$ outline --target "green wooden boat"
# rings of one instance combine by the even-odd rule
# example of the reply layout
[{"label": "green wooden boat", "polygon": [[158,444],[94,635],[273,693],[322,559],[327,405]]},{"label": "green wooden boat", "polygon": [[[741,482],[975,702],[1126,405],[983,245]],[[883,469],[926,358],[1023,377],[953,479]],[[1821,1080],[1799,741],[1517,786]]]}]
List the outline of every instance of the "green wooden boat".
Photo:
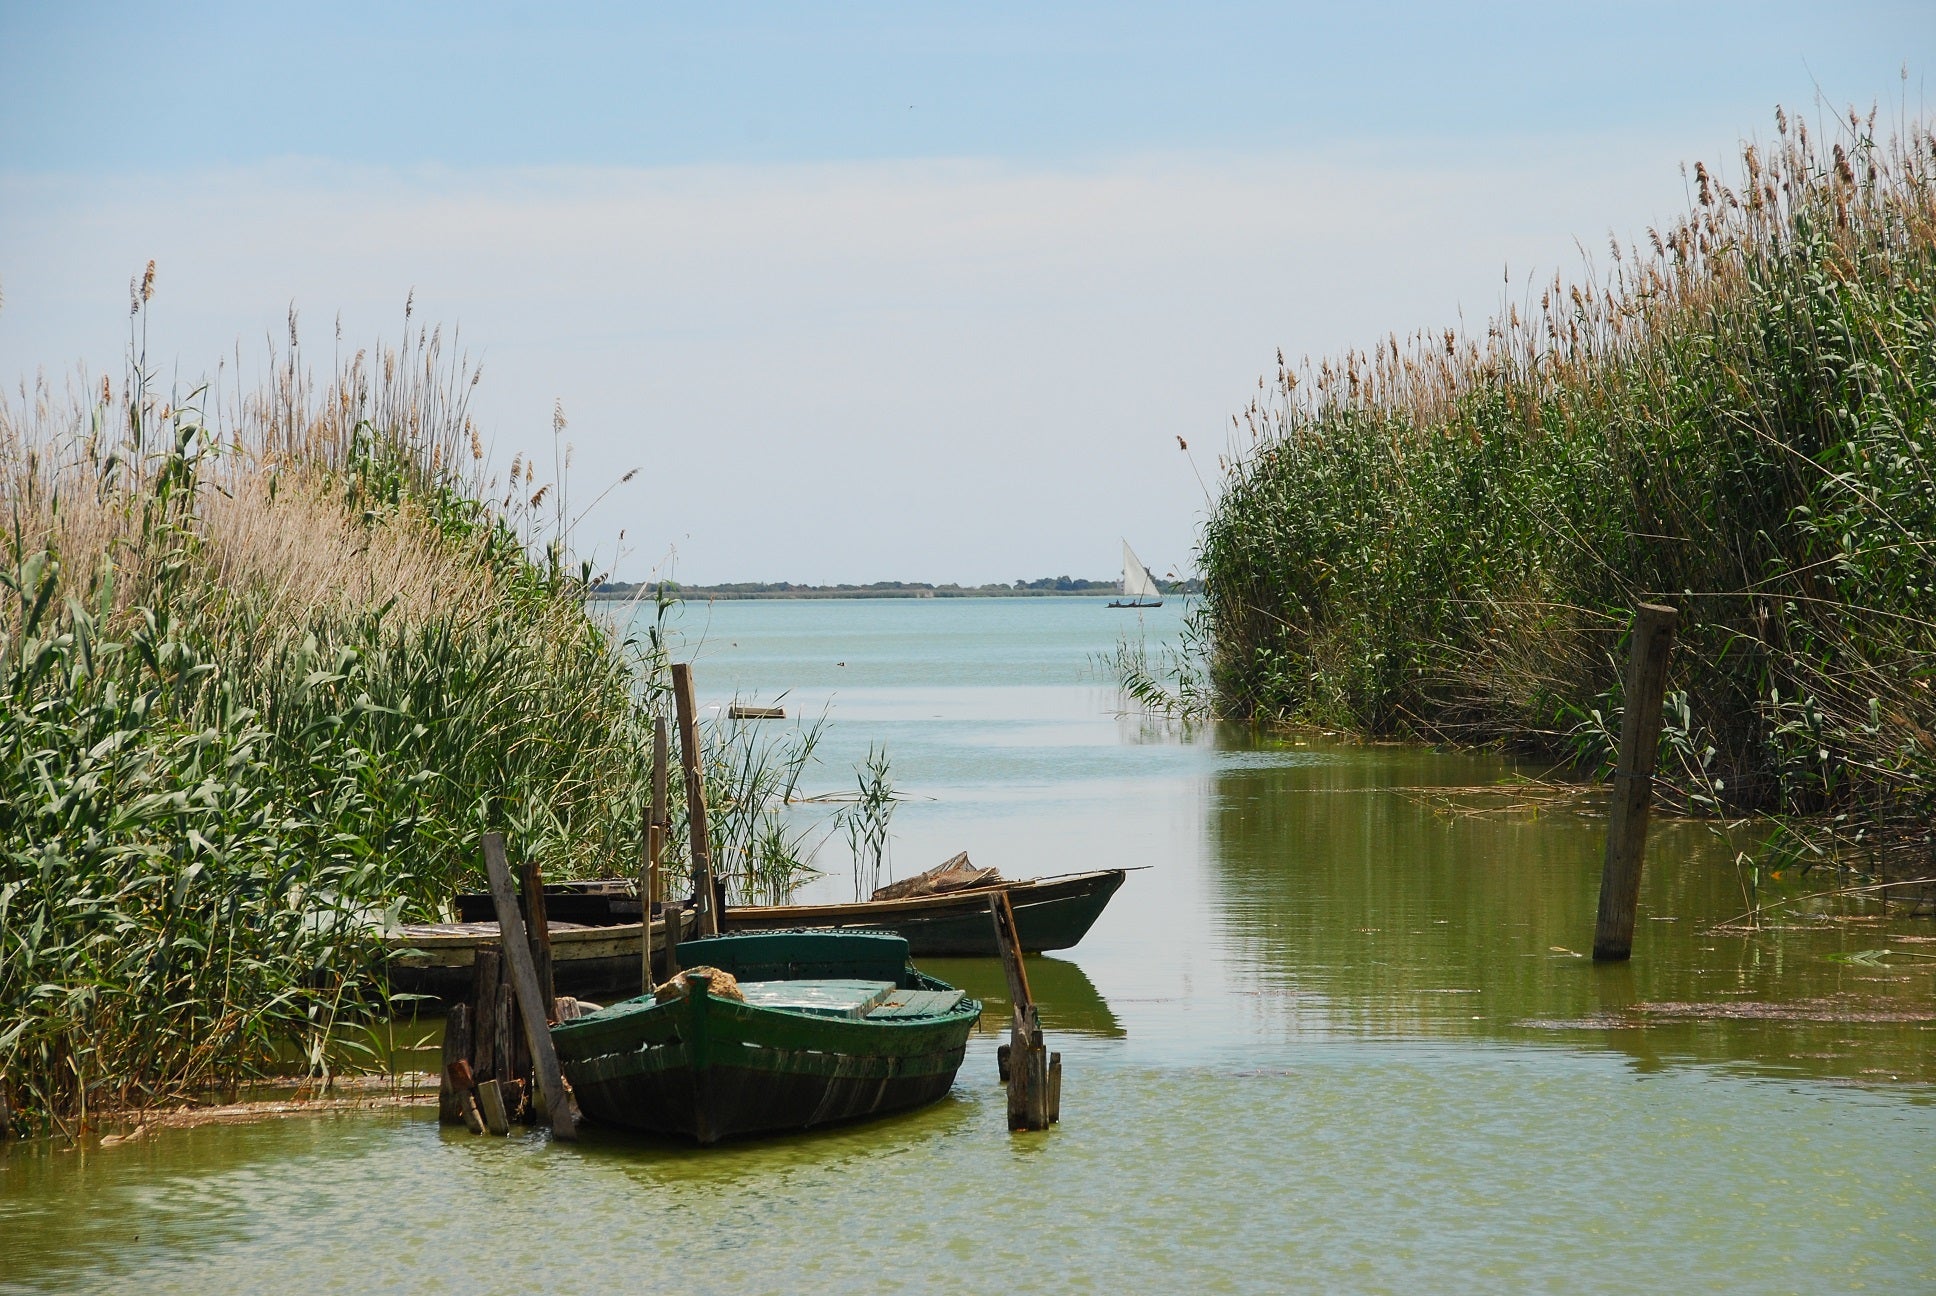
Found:
[{"label": "green wooden boat", "polygon": [[640,1131],[690,1137],[705,1145],[735,1136],[805,1129],[923,1105],[942,1097],[952,1084],[982,1005],[964,993],[912,968],[906,939],[889,933],[787,932],[722,935],[680,944],[678,961],[687,968],[713,967],[737,977],[744,1002],[713,994],[696,976],[689,994],[662,1003],[645,995],[554,1026],[551,1032],[567,1079],[585,1116],[596,1122]]}]

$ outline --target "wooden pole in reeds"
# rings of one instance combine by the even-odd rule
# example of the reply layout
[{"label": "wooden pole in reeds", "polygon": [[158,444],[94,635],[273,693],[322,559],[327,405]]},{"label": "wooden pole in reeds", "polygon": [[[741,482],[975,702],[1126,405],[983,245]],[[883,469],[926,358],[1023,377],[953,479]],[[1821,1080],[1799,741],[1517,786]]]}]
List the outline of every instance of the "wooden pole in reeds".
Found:
[{"label": "wooden pole in reeds", "polygon": [[675,663],[671,667],[689,819],[692,875],[695,891],[697,927],[701,936],[716,935],[719,929],[710,849],[693,680],[690,663]]},{"label": "wooden pole in reeds", "polygon": [[576,1139],[576,1127],[547,1023],[547,1013],[514,888],[502,834],[488,833],[482,837],[486,866],[499,923],[501,954],[511,971],[511,977],[543,1107],[543,1115],[557,1139]]},{"label": "wooden pole in reeds", "polygon": [[1593,948],[1594,960],[1617,961],[1631,957],[1652,789],[1658,751],[1667,667],[1677,623],[1677,610],[1662,605],[1640,604],[1633,624],[1625,686],[1625,702]]},{"label": "wooden pole in reeds", "polygon": [[652,923],[654,910],[662,901],[660,871],[669,828],[668,781],[669,744],[666,720],[660,716],[654,722],[652,767],[650,775],[651,797],[645,836],[645,853],[639,890],[642,922],[642,993],[650,993],[654,987]]}]

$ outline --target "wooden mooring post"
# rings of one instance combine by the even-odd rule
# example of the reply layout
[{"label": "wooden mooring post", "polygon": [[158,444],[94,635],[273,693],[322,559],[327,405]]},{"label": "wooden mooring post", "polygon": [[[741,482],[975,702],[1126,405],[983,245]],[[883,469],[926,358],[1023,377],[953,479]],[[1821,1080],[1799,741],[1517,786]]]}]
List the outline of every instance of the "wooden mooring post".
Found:
[{"label": "wooden mooring post", "polygon": [[650,772],[651,794],[644,844],[644,857],[639,887],[642,940],[641,993],[650,993],[654,988],[652,924],[654,909],[662,904],[660,871],[669,829],[668,773],[669,753],[668,733],[665,719],[659,716],[654,722],[652,767]]},{"label": "wooden mooring post", "polygon": [[508,963],[526,1044],[532,1060],[540,1103],[540,1114],[558,1139],[571,1140],[576,1138],[576,1125],[547,1023],[554,1009],[544,1001],[505,852],[503,834],[489,833],[483,839],[486,866],[499,924],[502,954]]},{"label": "wooden mooring post", "polygon": [[686,789],[690,834],[690,852],[698,934],[702,937],[719,933],[717,906],[709,844],[707,814],[693,680],[690,663],[675,663],[671,667],[683,774]]},{"label": "wooden mooring post", "polygon": [[1010,1130],[1041,1130],[1058,1121],[1062,1066],[1060,1054],[1047,1051],[1036,1005],[1029,990],[1012,904],[1005,888],[989,898],[989,909],[1008,984],[1012,1008],[1010,1042],[998,1048],[998,1070],[1007,1087],[1007,1117]]},{"label": "wooden mooring post", "polygon": [[662,961],[668,980],[680,971],[678,948],[683,931],[684,907],[676,902],[664,902],[662,909],[664,951]]},{"label": "wooden mooring post", "polygon": [[1596,961],[1624,961],[1631,956],[1660,730],[1668,662],[1677,624],[1677,610],[1662,605],[1642,604],[1636,609],[1625,681],[1625,703],[1592,954]]}]

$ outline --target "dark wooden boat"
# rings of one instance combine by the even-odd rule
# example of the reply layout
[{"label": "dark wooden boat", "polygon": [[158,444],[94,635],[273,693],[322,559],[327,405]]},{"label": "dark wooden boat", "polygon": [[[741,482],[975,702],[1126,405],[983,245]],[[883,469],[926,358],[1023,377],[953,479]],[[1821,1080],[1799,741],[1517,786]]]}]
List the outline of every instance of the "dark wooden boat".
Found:
[{"label": "dark wooden boat", "polygon": [[[575,896],[561,888],[545,887],[555,986],[560,994],[595,999],[615,989],[634,994],[641,986],[641,931],[636,898],[629,901],[633,917],[628,921],[615,917],[611,909],[613,890],[623,883],[576,884],[609,888],[597,898],[582,891]],[[498,924],[494,918],[448,923],[404,924],[385,934],[388,978],[392,993],[422,995],[449,1002],[463,1001],[470,993],[477,948],[499,940]],[[665,949],[665,918],[652,918],[654,951]],[[693,915],[687,911],[681,925],[681,934],[695,930]],[[460,906],[460,919],[474,910]],[[663,967],[662,953],[655,961]]]},{"label": "dark wooden boat", "polygon": [[[1025,953],[1070,949],[1082,940],[1126,878],[1125,869],[1110,869],[968,889],[930,896],[842,904],[727,907],[723,921],[728,932],[799,929],[891,931],[907,939],[912,957],[999,957],[986,903],[997,888],[1007,888]],[[622,879],[549,884],[544,888],[553,949],[555,985],[561,994],[596,999],[615,990],[629,994],[640,985],[640,905],[633,884]],[[492,902],[487,893],[457,896],[458,922],[403,925],[386,934],[391,990],[456,1002],[469,993],[476,948],[499,939]],[[655,914],[653,947],[664,949],[663,917]],[[688,909],[681,933],[694,931],[694,917]]]},{"label": "dark wooden boat", "polygon": [[913,898],[824,905],[737,906],[726,909],[723,922],[730,932],[804,928],[889,930],[906,937],[913,957],[999,957],[987,905],[991,893],[1006,888],[1015,912],[1016,926],[1025,952],[1034,953],[1072,948],[1086,935],[1126,877],[1124,869],[1109,869],[1051,878],[978,887]]},{"label": "dark wooden boat", "polygon": [[[584,1115],[599,1123],[653,1133],[689,1137],[703,1144],[737,1136],[806,1129],[920,1106],[940,1098],[952,1085],[982,1006],[958,989],[919,972],[910,964],[907,940],[887,933],[787,932],[731,934],[682,943],[679,962],[692,970],[683,993],[662,1002],[650,995],[617,1004],[551,1028],[562,1068]],[[743,1001],[716,994],[702,965],[736,977]]]}]

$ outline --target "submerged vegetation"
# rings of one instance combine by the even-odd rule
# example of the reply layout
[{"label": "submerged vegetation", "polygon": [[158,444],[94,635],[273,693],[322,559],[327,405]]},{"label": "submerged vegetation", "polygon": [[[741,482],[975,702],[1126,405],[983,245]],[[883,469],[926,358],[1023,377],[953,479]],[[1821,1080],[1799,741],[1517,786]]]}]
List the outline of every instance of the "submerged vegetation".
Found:
[{"label": "submerged vegetation", "polygon": [[1695,165],[1687,216],[1638,247],[1609,242],[1610,269],[1506,303],[1482,334],[1421,333],[1311,366],[1285,364],[1243,417],[1221,496],[1201,538],[1206,601],[1195,635],[1219,712],[1437,740],[1509,743],[1605,768],[1618,726],[1621,640],[1637,601],[1665,600],[1681,610],[1662,769],[1690,802],[1720,809],[1823,816],[1927,869],[1936,760],[1936,137],[1925,123],[1850,114],[1826,138],[1778,112],[1773,145],[1745,147],[1732,177]]},{"label": "submerged vegetation", "polygon": [[[376,933],[383,921],[442,917],[451,892],[480,882],[480,834],[502,829],[552,876],[629,873],[636,868],[648,793],[652,724],[667,706],[665,609],[632,639],[586,612],[591,566],[569,560],[563,498],[522,459],[494,478],[466,408],[478,371],[446,356],[440,333],[419,328],[398,348],[358,354],[320,383],[303,364],[294,325],[263,389],[218,401],[212,389],[159,393],[144,353],[154,267],[133,286],[131,361],[121,383],[90,379],[63,395],[43,380],[0,407],[0,874],[0,1127],[72,1129],[102,1107],[145,1104],[286,1070],[294,1046],[315,1075],[345,1058],[346,1025],[383,1009]],[[718,720],[708,732],[714,850],[743,899],[779,894],[808,867],[800,836],[783,830],[773,802],[790,796],[818,731],[800,729],[755,745]],[[683,812],[670,868],[683,873]]]}]

